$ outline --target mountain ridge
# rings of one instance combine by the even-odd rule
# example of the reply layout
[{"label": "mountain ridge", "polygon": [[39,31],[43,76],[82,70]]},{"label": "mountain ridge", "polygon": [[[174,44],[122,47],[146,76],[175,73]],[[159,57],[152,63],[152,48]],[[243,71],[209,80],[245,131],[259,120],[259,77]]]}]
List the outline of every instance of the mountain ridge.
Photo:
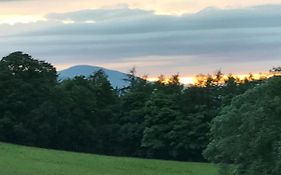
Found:
[{"label": "mountain ridge", "polygon": [[108,69],[103,67],[96,66],[90,65],[77,65],[70,67],[60,71],[58,71],[59,79],[64,80],[64,79],[73,78],[76,76],[83,76],[87,77],[91,75],[95,72],[99,70],[103,70],[108,77],[108,78],[111,83],[113,88],[117,87],[118,88],[122,88],[128,85],[128,83],[123,79],[127,78],[127,74],[120,71]]}]

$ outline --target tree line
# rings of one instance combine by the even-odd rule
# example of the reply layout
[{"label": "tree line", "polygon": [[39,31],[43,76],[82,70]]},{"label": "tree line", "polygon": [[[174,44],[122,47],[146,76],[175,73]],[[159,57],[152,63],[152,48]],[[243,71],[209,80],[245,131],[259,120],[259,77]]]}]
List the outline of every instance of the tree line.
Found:
[{"label": "tree line", "polygon": [[[226,80],[220,71],[213,76],[206,76],[195,85],[187,87],[180,83],[178,75],[171,76],[167,82],[161,75],[157,82],[149,82],[144,78],[137,77],[133,69],[125,81],[129,82],[128,86],[121,89],[113,88],[104,72],[100,70],[87,77],[81,76],[60,81],[55,68],[51,64],[33,58],[29,55],[21,52],[15,52],[3,58],[0,62],[0,141],[56,149],[111,155],[128,156],[187,161],[211,161],[223,164],[237,164],[241,174],[245,174],[243,170],[253,167],[266,160],[271,160],[269,155],[258,155],[258,150],[280,151],[280,132],[277,138],[275,131],[279,133],[278,123],[271,123],[280,116],[279,90],[281,83],[273,78],[269,80],[255,80],[250,77],[240,81],[230,74]],[[255,156],[261,156],[255,162],[251,161]],[[248,151],[256,148],[256,152]],[[246,156],[253,158],[245,160]],[[269,98],[276,94],[276,98]],[[266,118],[269,114],[272,118]]]}]

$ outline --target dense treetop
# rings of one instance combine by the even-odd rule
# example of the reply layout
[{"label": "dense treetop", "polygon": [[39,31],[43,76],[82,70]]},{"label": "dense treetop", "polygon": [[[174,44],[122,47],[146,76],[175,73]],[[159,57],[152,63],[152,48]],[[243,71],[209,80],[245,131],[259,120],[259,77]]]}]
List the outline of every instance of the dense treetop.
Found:
[{"label": "dense treetop", "polygon": [[281,95],[280,91],[281,83],[281,77],[275,77],[268,80],[263,84],[248,91],[242,95],[236,97],[232,100],[231,104],[223,108],[218,116],[213,121],[211,129],[212,139],[205,152],[206,157],[212,161],[219,163],[231,163],[237,165],[236,170],[239,175],[278,175],[281,171],[281,151],[281,134],[280,130],[281,122]]}]

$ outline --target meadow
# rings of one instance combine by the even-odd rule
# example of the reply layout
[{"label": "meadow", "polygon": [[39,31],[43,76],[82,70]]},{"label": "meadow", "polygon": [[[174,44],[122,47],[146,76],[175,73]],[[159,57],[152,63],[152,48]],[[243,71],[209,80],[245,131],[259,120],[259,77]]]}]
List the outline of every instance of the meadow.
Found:
[{"label": "meadow", "polygon": [[77,153],[62,151],[51,150],[8,144],[4,143],[0,143],[0,175],[79,175],[77,174],[84,175],[217,175],[218,171],[215,165],[204,163],[194,163],[170,161],[142,159],[104,156],[89,154]]}]

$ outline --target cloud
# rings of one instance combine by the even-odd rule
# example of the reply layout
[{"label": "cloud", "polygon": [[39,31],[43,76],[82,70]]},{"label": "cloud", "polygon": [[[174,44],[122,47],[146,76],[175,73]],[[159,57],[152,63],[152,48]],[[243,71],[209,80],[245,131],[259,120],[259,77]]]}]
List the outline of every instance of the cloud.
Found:
[{"label": "cloud", "polygon": [[62,21],[65,20],[71,20],[77,22],[82,22],[91,20],[96,21],[102,21],[111,20],[109,21],[116,20],[122,20],[123,18],[127,18],[148,17],[152,15],[153,15],[153,11],[146,11],[138,9],[130,9],[126,6],[122,6],[122,8],[111,9],[111,8],[106,9],[84,10],[74,12],[64,13],[52,13],[45,16],[49,19],[58,20]]},{"label": "cloud", "polygon": [[[281,49],[281,6],[277,5],[269,5],[238,9],[224,9],[208,8],[194,14],[185,14],[180,16],[164,15],[158,15],[153,12],[139,9],[131,9],[127,7],[112,9],[91,9],[65,13],[54,13],[46,15],[47,21],[29,24],[18,24],[13,26],[1,25],[0,30],[1,35],[0,46],[0,56],[16,50],[23,50],[41,58],[45,59],[56,64],[91,64],[108,65],[112,63],[123,63],[127,69],[135,65],[128,66],[128,63],[137,64],[142,69],[149,73],[155,71],[158,75],[161,71],[174,72],[180,70],[184,73],[190,72],[182,67],[186,66],[197,73],[204,68],[209,71],[224,67],[227,70],[232,70],[233,65],[240,65],[240,69],[245,65],[254,65],[248,71],[256,71],[255,65],[259,68],[268,69],[275,64],[280,63]],[[72,21],[72,24],[65,24],[64,21]],[[161,69],[161,65],[166,66],[165,70]],[[149,62],[154,63],[149,66]],[[196,72],[196,68],[201,69]]]}]

